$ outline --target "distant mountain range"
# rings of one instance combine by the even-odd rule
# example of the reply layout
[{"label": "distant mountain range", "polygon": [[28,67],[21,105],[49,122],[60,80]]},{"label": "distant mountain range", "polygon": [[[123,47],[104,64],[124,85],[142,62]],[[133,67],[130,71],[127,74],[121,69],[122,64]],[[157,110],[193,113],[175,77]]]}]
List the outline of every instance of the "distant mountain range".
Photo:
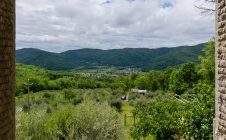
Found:
[{"label": "distant mountain range", "polygon": [[16,59],[17,63],[21,63],[26,64],[33,65],[45,68],[51,70],[66,70],[83,69],[94,68],[98,66],[103,66],[126,67],[134,67],[141,68],[146,71],[153,69],[158,70],[162,70],[170,66],[174,67],[190,61],[197,63],[199,63],[198,56],[203,54],[203,50],[206,44],[204,43],[199,45],[191,46],[183,46],[171,48],[160,48],[156,49],[138,48],[113,49],[111,50],[89,49],[83,49],[66,51],[61,53],[54,53],[32,48],[27,48],[21,49],[16,51]]}]

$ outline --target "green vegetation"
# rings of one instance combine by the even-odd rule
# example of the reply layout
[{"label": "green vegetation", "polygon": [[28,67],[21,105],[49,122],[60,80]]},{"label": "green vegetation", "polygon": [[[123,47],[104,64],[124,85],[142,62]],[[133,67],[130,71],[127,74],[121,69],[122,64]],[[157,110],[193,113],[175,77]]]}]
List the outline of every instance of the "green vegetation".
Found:
[{"label": "green vegetation", "polygon": [[39,139],[45,140],[68,139],[73,139],[77,140],[86,139],[93,139],[97,140],[102,139],[107,139],[112,140],[119,139],[123,139],[120,122],[119,116],[117,112],[107,105],[103,104],[99,104],[92,102],[84,102],[79,105],[75,107],[68,105],[64,105],[58,106],[56,110],[52,112],[49,108],[40,108],[32,109],[28,114],[22,113],[18,113],[17,120],[19,122],[17,125],[17,139],[22,140],[29,138],[36,140]]},{"label": "green vegetation", "polygon": [[[33,140],[40,139],[54,139],[64,140],[75,139],[82,140],[91,139],[95,140],[104,139],[123,139],[128,140],[137,139],[156,140],[179,139],[195,139],[199,140],[206,139],[212,139],[212,122],[214,114],[214,79],[215,75],[214,62],[214,42],[210,41],[204,51],[204,55],[199,57],[201,63],[197,64],[192,62],[184,63],[177,68],[169,67],[163,71],[159,71],[153,70],[146,73],[140,72],[122,74],[116,74],[105,69],[100,73],[99,69],[95,70],[75,71],[53,71],[47,70],[33,66],[21,64],[17,64],[16,107],[17,121],[17,138],[20,140],[29,139]],[[148,90],[144,95],[133,89],[137,89]],[[127,100],[122,100],[122,97],[127,97]],[[79,50],[85,53],[86,51]]]},{"label": "green vegetation", "polygon": [[139,118],[139,122],[133,127],[131,135],[135,139],[139,139],[147,136],[151,134],[156,136],[157,139],[165,139],[163,140],[172,139],[178,139],[182,138],[187,139],[195,139],[199,140],[206,139],[212,139],[213,128],[212,123],[214,115],[214,72],[215,74],[214,65],[214,43],[210,41],[205,51],[205,56],[200,58],[201,64],[195,67],[193,64],[189,63],[182,65],[179,69],[173,70],[173,71],[170,77],[169,84],[170,90],[180,95],[165,95],[159,96],[153,100],[146,100],[146,102],[137,105],[134,114]]},{"label": "green vegetation", "polygon": [[201,44],[194,46],[184,46],[172,48],[147,49],[143,48],[139,48],[131,49],[133,48],[118,49],[108,50],[88,49],[84,49],[68,51],[61,53],[53,53],[35,49],[25,49],[17,50],[16,55],[17,63],[21,63],[26,64],[38,66],[51,70],[63,70],[96,69],[99,67],[109,67],[113,66],[118,68],[121,67],[129,67],[142,68],[143,71],[149,71],[150,69],[161,70],[165,69],[169,66],[178,66],[189,61],[196,62],[194,63],[199,63],[197,56],[203,54],[202,51],[206,44]]},{"label": "green vegetation", "polygon": [[[123,136],[120,119],[120,115],[117,111],[112,108],[105,102],[101,102],[91,101],[95,99],[88,95],[92,93],[88,90],[64,90],[56,92],[43,92],[24,95],[17,97],[17,139],[22,140],[29,138],[36,140],[37,139],[49,140],[50,139],[56,140],[57,139],[74,139],[78,140],[83,139],[93,139],[97,140],[102,139],[123,139]],[[74,104],[74,100],[81,99],[82,97],[86,101],[82,101],[79,103]],[[100,89],[95,92],[104,92],[106,93],[110,90]],[[28,99],[32,102],[27,103]]]}]

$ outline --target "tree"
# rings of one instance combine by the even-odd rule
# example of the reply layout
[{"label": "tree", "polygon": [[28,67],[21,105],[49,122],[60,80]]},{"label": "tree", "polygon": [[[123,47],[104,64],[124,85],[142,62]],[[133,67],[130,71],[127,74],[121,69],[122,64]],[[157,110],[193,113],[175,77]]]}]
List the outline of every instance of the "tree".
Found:
[{"label": "tree", "polygon": [[201,64],[199,66],[198,73],[201,78],[204,82],[206,82],[210,84],[214,84],[215,74],[215,44],[213,40],[212,40],[210,41],[209,41],[207,46],[204,50],[204,56],[200,56],[199,58],[201,62]]},{"label": "tree", "polygon": [[214,5],[215,7],[215,2],[217,1],[214,0],[199,0],[199,4],[194,6],[199,9],[200,9],[202,13],[213,14],[215,13],[215,9]]},{"label": "tree", "polygon": [[198,79],[197,73],[196,70],[195,64],[191,62],[188,63],[184,64],[183,64],[180,69],[181,72],[183,77],[183,81],[188,84],[188,87],[191,88],[192,88],[193,84],[197,83]]},{"label": "tree", "polygon": [[122,81],[122,83],[127,87],[123,90],[127,91],[132,88],[134,87],[134,81],[132,80],[130,76],[126,76],[128,77],[123,77],[121,81]]},{"label": "tree", "polygon": [[180,70],[176,70],[171,74],[170,78],[169,87],[169,89],[175,93],[180,95],[184,93],[188,88],[189,87],[188,84],[184,82],[183,75]]},{"label": "tree", "polygon": [[147,74],[147,79],[150,86],[150,90],[152,91],[161,90],[159,89],[163,90],[164,88],[164,82],[165,82],[163,73],[159,71],[152,71]]},{"label": "tree", "polygon": [[140,76],[135,80],[135,84],[137,88],[142,89],[148,89],[149,91],[150,87],[147,85],[149,84],[147,80],[147,77],[145,76]]},{"label": "tree", "polygon": [[180,135],[180,131],[181,133],[184,129],[183,125],[184,121],[183,116],[185,116],[184,113],[185,108],[180,103],[175,100],[165,97],[163,97],[158,100],[154,102],[151,102],[147,104],[137,106],[135,112],[134,110],[134,115],[139,118],[139,122],[134,126],[131,132],[133,138],[136,139],[144,138],[150,135],[155,135],[157,139],[158,140],[173,140],[176,135]]},{"label": "tree", "polygon": [[171,90],[177,94],[182,94],[187,90],[192,88],[194,84],[196,84],[198,81],[198,76],[196,70],[195,64],[190,62],[185,64],[184,64],[177,70],[173,71],[170,77],[170,84],[169,86],[170,90]]},{"label": "tree", "polygon": [[177,69],[173,68],[170,67],[168,68],[163,72],[164,76],[164,81],[163,90],[169,90],[170,78],[171,74]]},{"label": "tree", "polygon": [[[206,55],[200,57],[201,63],[198,67],[198,69],[196,69],[195,65],[191,63],[184,64],[178,69],[172,71],[171,73],[169,85],[171,90],[178,94],[181,94],[181,96],[168,96],[164,95],[155,97],[154,99],[148,102],[143,102],[143,104],[138,104],[135,109],[134,114],[139,118],[139,122],[134,126],[131,132],[133,138],[138,139],[145,137],[149,135],[156,135],[158,140],[165,139],[173,139],[176,135],[180,138],[189,139],[187,140],[194,139],[201,140],[208,139],[212,139],[213,125],[212,121],[214,117],[214,101],[215,103],[214,94],[214,73],[215,69],[214,64],[214,42],[210,41],[208,45],[204,51]],[[188,94],[184,92],[190,88],[194,93],[192,94],[190,93]]]},{"label": "tree", "polygon": [[186,124],[187,130],[184,135],[186,138],[187,139],[195,139],[200,140],[213,139],[213,120],[215,112],[214,109],[214,101],[215,103],[214,94],[214,85],[211,85],[203,83],[198,83],[194,89],[194,93],[195,91],[196,95],[188,105],[188,113],[186,117]]}]

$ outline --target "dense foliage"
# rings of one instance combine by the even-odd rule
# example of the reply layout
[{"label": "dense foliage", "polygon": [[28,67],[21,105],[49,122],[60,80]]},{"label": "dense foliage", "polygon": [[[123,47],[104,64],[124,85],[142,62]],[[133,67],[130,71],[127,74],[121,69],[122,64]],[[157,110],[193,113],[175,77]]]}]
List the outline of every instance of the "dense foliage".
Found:
[{"label": "dense foliage", "polygon": [[[62,99],[51,94],[42,94],[46,98],[33,99],[32,106],[30,110],[25,112],[21,111],[17,112],[17,140],[23,140],[28,139],[35,140],[39,139],[46,140],[83,140],[88,140],[92,139],[94,140],[107,139],[112,140],[119,139],[123,139],[123,132],[121,127],[120,116],[115,110],[105,103],[99,103],[88,100],[85,101],[76,105],[72,104],[67,100],[62,100]],[[58,102],[59,99],[64,102]]]},{"label": "dense foliage", "polygon": [[169,85],[169,89],[175,93],[178,93],[175,95],[167,95],[161,96],[154,100],[149,100],[141,104],[137,104],[134,114],[139,118],[139,122],[134,126],[131,133],[134,139],[139,139],[145,137],[149,135],[156,135],[156,138],[160,140],[164,139],[164,140],[177,138],[192,139],[200,140],[207,139],[212,139],[212,131],[213,126],[212,125],[214,114],[214,59],[214,44],[211,40],[205,50],[205,56],[200,58],[201,64],[197,66],[191,63],[184,64],[180,68],[175,70],[171,73]]}]

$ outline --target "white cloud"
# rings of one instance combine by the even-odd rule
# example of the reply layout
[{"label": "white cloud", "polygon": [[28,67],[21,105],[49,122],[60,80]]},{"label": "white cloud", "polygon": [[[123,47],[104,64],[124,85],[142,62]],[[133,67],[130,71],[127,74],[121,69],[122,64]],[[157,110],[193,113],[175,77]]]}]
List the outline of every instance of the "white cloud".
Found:
[{"label": "white cloud", "polygon": [[66,0],[62,1],[58,0],[17,0],[17,48],[32,47],[51,51],[60,52],[66,50],[85,48],[94,48],[107,49],[131,47],[139,48],[140,47],[152,48],[165,47],[172,47],[180,45],[190,45],[205,42],[214,36],[214,16],[207,15],[203,14],[194,6],[197,2],[197,0]]}]

